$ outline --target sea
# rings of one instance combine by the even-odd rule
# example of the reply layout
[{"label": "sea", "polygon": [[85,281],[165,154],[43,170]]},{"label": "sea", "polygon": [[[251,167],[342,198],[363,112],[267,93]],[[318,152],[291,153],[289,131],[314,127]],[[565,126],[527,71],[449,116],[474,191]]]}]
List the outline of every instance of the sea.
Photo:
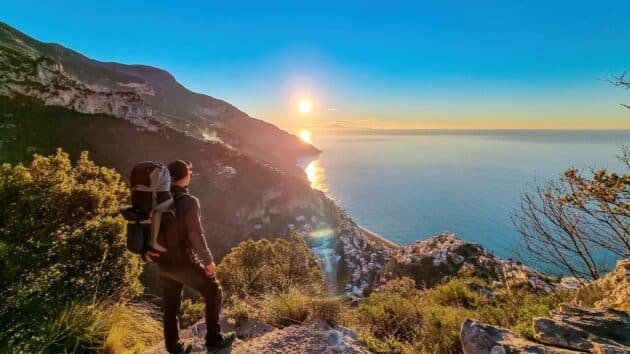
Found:
[{"label": "sea", "polygon": [[[302,164],[312,187],[323,191],[348,213],[358,224],[402,246],[447,231],[453,232],[464,240],[480,244],[500,257],[518,259],[521,252],[521,237],[514,227],[512,219],[525,190],[557,178],[568,168],[603,169],[624,173],[628,170],[618,159],[620,144],[630,144],[630,130],[564,131],[556,130],[406,130],[396,131],[369,130],[365,131],[314,131],[311,135],[312,143],[324,152],[316,158]],[[544,271],[543,265],[529,264]],[[601,259],[608,264],[612,264],[613,259]]]}]

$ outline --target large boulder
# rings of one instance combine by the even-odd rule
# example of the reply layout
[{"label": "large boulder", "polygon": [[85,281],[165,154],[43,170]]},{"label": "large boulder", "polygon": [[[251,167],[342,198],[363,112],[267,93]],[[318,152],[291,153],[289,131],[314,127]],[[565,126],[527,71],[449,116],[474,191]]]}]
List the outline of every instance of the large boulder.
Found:
[{"label": "large boulder", "polygon": [[550,345],[597,353],[630,353],[630,313],[608,309],[601,310],[584,308],[566,304],[561,306],[561,310],[553,312],[550,318],[534,318],[535,340]]},{"label": "large boulder", "polygon": [[556,348],[530,341],[519,335],[506,329],[482,323],[476,320],[468,319],[462,325],[460,334],[462,346],[464,354],[508,354],[525,353],[548,354],[564,354],[573,353],[575,352],[560,348]]}]

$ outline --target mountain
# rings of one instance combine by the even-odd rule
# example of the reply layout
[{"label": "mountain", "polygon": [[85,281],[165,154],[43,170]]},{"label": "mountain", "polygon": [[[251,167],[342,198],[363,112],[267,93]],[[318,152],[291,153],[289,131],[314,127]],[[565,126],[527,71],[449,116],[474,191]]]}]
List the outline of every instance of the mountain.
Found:
[{"label": "mountain", "polygon": [[31,97],[46,105],[66,107],[82,113],[102,113],[125,119],[136,125],[155,130],[166,127],[201,140],[215,140],[257,159],[290,169],[297,157],[320,153],[316,148],[266,122],[251,117],[225,101],[190,91],[182,85],[169,73],[164,70],[144,65],[131,65],[93,60],[77,52],[57,44],[38,41],[0,21],[0,95],[9,97],[24,96]]},{"label": "mountain", "polygon": [[[127,178],[134,163],[144,160],[169,161],[182,158],[192,161],[194,173],[190,188],[193,194],[199,198],[202,208],[202,221],[208,243],[218,261],[234,246],[247,239],[286,237],[296,231],[310,242],[324,268],[339,269],[329,273],[332,287],[360,296],[370,285],[387,260],[387,253],[379,243],[369,239],[359,227],[337,206],[321,192],[312,189],[303,170],[296,166],[296,157],[320,153],[317,149],[272,125],[250,117],[224,101],[189,91],[165,71],[147,66],[99,62],[56,44],[41,43],[4,24],[0,23],[0,162],[14,164],[31,162],[34,153],[47,156],[61,148],[76,159],[82,151],[89,151],[90,157],[97,164],[113,168]],[[323,250],[314,238],[310,239],[311,230],[336,230],[336,235]],[[149,291],[155,294],[156,274],[148,267],[143,280]]]}]

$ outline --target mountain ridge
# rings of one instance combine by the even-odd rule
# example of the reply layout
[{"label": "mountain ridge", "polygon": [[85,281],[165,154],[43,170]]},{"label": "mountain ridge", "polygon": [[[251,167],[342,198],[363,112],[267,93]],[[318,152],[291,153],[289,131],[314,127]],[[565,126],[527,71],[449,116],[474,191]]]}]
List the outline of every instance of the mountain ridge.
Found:
[{"label": "mountain ridge", "polygon": [[[14,66],[6,65],[8,52],[11,50],[23,56],[22,60],[37,61],[46,56],[59,63],[59,73],[64,73],[97,92],[126,92],[138,94],[142,100],[151,110],[144,116],[134,116],[134,121],[151,119],[155,125],[162,125],[202,140],[217,140],[255,158],[290,170],[299,156],[319,154],[319,150],[313,146],[271,124],[256,118],[251,117],[226,101],[204,94],[191,91],[177,81],[175,77],[166,70],[142,64],[126,64],[114,62],[100,62],[57,43],[43,43],[0,21],[0,61],[4,56],[5,68],[2,70],[12,74],[17,70]],[[61,105],[56,102],[43,101],[47,105]],[[88,109],[85,113],[93,113]],[[107,114],[112,112],[98,112]]]}]

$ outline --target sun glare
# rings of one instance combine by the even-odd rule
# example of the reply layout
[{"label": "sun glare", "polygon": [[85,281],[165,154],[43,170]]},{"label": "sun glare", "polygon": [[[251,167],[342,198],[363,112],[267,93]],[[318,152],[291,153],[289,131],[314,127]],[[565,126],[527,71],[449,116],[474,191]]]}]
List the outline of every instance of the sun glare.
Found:
[{"label": "sun glare", "polygon": [[303,129],[304,130],[300,130],[299,135],[300,139],[309,144],[312,144],[311,136],[311,132]]},{"label": "sun glare", "polygon": [[310,100],[306,99],[303,99],[299,101],[298,108],[301,114],[307,114],[311,112],[312,108],[312,104]]}]

